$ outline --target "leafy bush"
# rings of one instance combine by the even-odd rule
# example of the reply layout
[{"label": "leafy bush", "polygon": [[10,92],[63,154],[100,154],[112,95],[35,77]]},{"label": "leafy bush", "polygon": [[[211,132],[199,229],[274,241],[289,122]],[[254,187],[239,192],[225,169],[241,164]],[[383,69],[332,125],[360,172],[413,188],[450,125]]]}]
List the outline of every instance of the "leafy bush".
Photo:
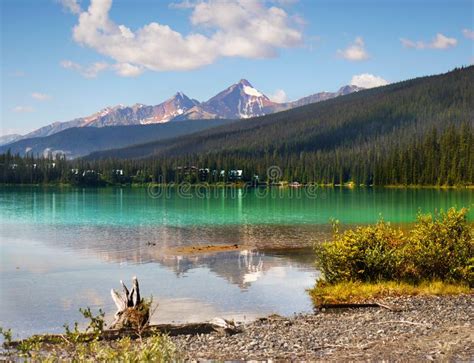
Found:
[{"label": "leafy bush", "polygon": [[453,208],[434,217],[430,215],[419,215],[418,219],[407,240],[403,255],[406,264],[403,273],[405,278],[417,281],[437,279],[451,282],[462,281],[474,287],[474,235],[466,219],[467,209],[456,210]]},{"label": "leafy bush", "polygon": [[353,230],[349,230],[343,233],[339,232],[337,224],[334,225],[334,236],[332,242],[327,242],[315,246],[317,258],[317,266],[321,271],[326,282],[331,283],[335,283],[343,281],[374,281],[390,279],[397,274],[398,269],[400,262],[400,257],[398,252],[404,236],[400,230],[392,228],[389,223],[380,220],[375,226],[359,227]]},{"label": "leafy bush", "polygon": [[449,282],[458,282],[474,286],[474,237],[473,232],[466,219],[467,209],[457,210],[453,208],[434,217],[430,215],[419,215],[416,223],[411,232],[406,236],[400,229],[395,229],[388,223],[381,221],[374,226],[360,227],[340,233],[336,225],[333,241],[324,243],[316,246],[317,265],[322,273],[324,281],[328,284],[351,281],[369,282],[390,281],[405,281],[413,283],[418,283],[425,280],[439,280]]}]

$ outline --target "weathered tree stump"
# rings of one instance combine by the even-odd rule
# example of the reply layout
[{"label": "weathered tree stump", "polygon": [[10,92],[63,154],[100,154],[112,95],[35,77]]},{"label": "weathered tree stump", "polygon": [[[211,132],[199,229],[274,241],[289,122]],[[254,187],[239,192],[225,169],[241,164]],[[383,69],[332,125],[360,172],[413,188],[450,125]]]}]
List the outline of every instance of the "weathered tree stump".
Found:
[{"label": "weathered tree stump", "polygon": [[130,292],[122,280],[120,282],[124,292],[121,294],[111,288],[111,295],[117,307],[117,311],[115,314],[115,320],[110,327],[112,329],[124,329],[128,328],[139,329],[143,328],[149,324],[150,314],[150,309],[151,301],[149,302],[142,299],[140,295],[139,284],[137,278],[133,276],[132,283],[132,288]]},{"label": "weathered tree stump", "polygon": [[[119,293],[111,288],[111,295],[117,307],[117,311],[115,314],[115,321],[111,324],[110,329],[102,331],[99,336],[92,332],[85,332],[81,334],[82,341],[87,342],[98,339],[111,341],[125,337],[141,338],[159,334],[167,334],[171,336],[184,335],[208,334],[216,332],[222,334],[231,335],[240,333],[244,331],[244,326],[231,321],[219,318],[215,318],[208,322],[200,323],[168,324],[150,325],[150,316],[151,300],[148,301],[141,298],[137,277],[133,277],[132,284],[132,289],[129,291],[125,284],[121,281],[123,293]],[[46,334],[32,336],[38,341],[42,343],[54,344],[65,339],[64,334]],[[24,341],[20,340],[4,342],[4,347],[10,349],[16,348]]]}]

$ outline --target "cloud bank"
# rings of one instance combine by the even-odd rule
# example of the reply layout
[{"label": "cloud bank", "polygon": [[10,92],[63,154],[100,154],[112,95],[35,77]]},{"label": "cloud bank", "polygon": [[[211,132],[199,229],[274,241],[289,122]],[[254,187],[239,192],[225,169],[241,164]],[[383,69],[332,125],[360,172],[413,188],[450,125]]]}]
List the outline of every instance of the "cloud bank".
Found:
[{"label": "cloud bank", "polygon": [[84,66],[74,62],[70,60],[64,60],[59,63],[63,68],[68,69],[74,70],[81,74],[84,78],[95,78],[101,72],[106,70],[110,68],[109,64],[105,62],[96,62],[88,66]]},{"label": "cloud bank", "polygon": [[413,41],[409,39],[404,38],[400,38],[400,41],[403,47],[407,48],[422,49],[435,49],[442,50],[454,47],[457,45],[457,39],[448,37],[438,32],[434,38],[433,38],[431,42],[417,41]]},{"label": "cloud bank", "polygon": [[[174,6],[192,9],[190,20],[192,25],[202,31],[184,35],[163,24],[153,22],[135,30],[131,29],[124,25],[116,24],[109,16],[113,0],[92,0],[88,9],[83,11],[75,0],[61,0],[62,4],[71,12],[78,15],[78,23],[73,29],[73,39],[78,43],[114,60],[116,63],[105,68],[114,70],[121,76],[136,76],[146,70],[157,71],[180,71],[191,70],[211,64],[221,57],[267,58],[277,56],[279,49],[299,46],[302,42],[302,33],[292,23],[291,19],[283,9],[276,6],[266,6],[264,2],[257,0],[237,0],[233,1],[211,0],[196,2],[185,1]],[[63,67],[77,70],[86,77],[93,78],[98,72],[68,60]]]}]

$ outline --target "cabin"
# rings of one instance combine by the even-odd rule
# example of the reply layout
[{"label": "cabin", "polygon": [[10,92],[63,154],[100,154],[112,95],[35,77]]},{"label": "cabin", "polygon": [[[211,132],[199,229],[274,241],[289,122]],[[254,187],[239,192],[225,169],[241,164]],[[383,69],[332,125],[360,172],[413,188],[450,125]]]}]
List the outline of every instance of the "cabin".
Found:
[{"label": "cabin", "polygon": [[208,168],[200,168],[198,171],[198,180],[202,182],[207,181],[208,177],[210,173],[210,169]]},{"label": "cabin", "polygon": [[244,170],[237,170],[231,169],[228,174],[229,176],[229,180],[233,181],[240,180],[242,179],[243,171]]}]

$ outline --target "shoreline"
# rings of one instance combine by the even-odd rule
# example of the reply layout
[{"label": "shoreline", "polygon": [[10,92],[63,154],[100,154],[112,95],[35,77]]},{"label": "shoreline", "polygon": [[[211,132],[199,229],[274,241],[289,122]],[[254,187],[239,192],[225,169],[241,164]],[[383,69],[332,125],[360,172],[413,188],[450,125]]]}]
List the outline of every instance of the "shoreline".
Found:
[{"label": "shoreline", "polygon": [[173,342],[184,351],[184,360],[283,360],[378,361],[382,360],[395,361],[424,361],[439,360],[472,361],[474,357],[474,313],[472,306],[474,294],[467,295],[434,297],[402,297],[381,299],[380,302],[399,307],[400,311],[381,308],[364,308],[327,311],[313,314],[297,314],[292,317],[270,316],[245,325],[244,332],[229,336],[223,336],[217,333],[197,336],[180,336],[172,337]]},{"label": "shoreline", "polygon": [[[301,184],[297,187],[292,186],[287,182],[279,184],[260,184],[256,186],[245,183],[208,183],[205,182],[201,183],[185,184],[192,188],[200,188],[204,187],[217,188],[235,188],[239,189],[248,188],[272,188],[295,189],[301,189],[306,187],[310,187],[340,189],[391,189],[433,189],[448,190],[453,189],[460,190],[465,189],[474,190],[474,184],[460,185],[399,185],[369,185],[339,184],[321,184],[315,183]],[[35,183],[31,184],[27,183],[16,184],[6,183],[0,183],[0,187],[69,187],[94,189],[101,188],[113,188],[117,187],[126,188],[142,188],[157,187],[176,188],[181,183],[155,183],[151,182],[149,183],[108,184],[102,185],[78,185],[67,183]]]},{"label": "shoreline", "polygon": [[[472,361],[474,357],[474,311],[472,307],[474,294],[465,294],[452,296],[409,296],[388,298],[372,301],[380,303],[380,307],[372,307],[341,309],[331,309],[304,314],[295,314],[289,317],[271,315],[243,324],[237,324],[238,328],[230,332],[223,329],[196,332],[182,331],[176,334],[170,333],[170,339],[177,347],[177,359],[186,361],[227,360],[278,360],[359,361],[439,361]],[[47,344],[42,351],[42,356],[54,355],[66,359],[72,350],[60,349],[53,344]],[[13,350],[10,355],[4,351],[0,357],[6,359],[19,359]],[[133,340],[134,344],[139,344],[139,340]],[[112,347],[114,342],[108,342]]]}]

